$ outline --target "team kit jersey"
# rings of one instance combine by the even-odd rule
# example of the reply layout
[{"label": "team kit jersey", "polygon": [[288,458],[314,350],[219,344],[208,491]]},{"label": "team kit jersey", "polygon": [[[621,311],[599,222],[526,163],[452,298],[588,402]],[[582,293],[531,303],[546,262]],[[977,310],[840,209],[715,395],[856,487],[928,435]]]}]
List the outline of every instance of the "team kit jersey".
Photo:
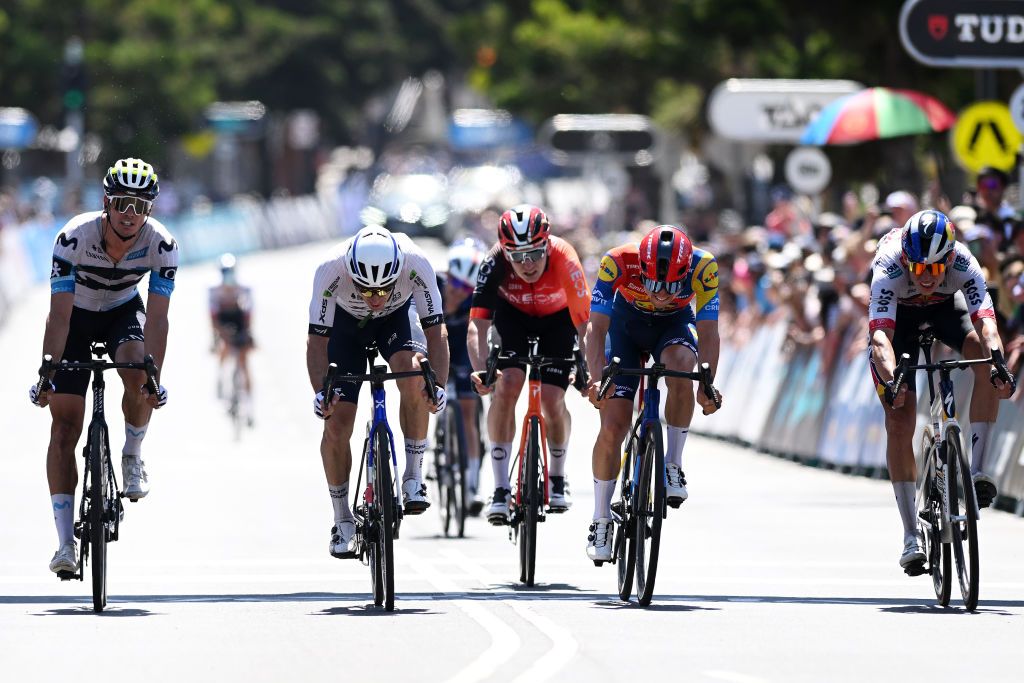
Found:
[{"label": "team kit jersey", "polygon": [[961,242],[955,243],[952,267],[946,267],[944,280],[932,294],[925,294],[916,287],[910,277],[902,256],[902,228],[896,228],[887,233],[878,244],[877,252],[872,264],[871,298],[869,311],[870,331],[881,329],[896,329],[897,306],[925,307],[944,302],[952,298],[958,291],[962,291],[971,321],[995,317],[994,307],[986,288],[984,275],[980,265],[967,246]]},{"label": "team kit jersey", "polygon": [[372,319],[384,318],[404,308],[411,298],[414,302],[422,327],[427,328],[444,322],[441,296],[433,269],[423,251],[405,234],[394,232],[393,236],[405,257],[402,269],[385,306],[379,311],[372,311],[359,291],[348,272],[346,262],[349,246],[355,237],[342,242],[317,269],[314,281],[314,287],[309,309],[309,334],[329,337],[335,322],[336,306],[364,324]]},{"label": "team kit jersey", "polygon": [[574,249],[564,240],[556,236],[551,236],[548,241],[548,260],[545,270],[537,282],[528,283],[518,276],[506,259],[500,246],[495,244],[481,263],[476,287],[472,299],[471,318],[492,319],[500,298],[528,317],[541,318],[568,309],[573,325],[577,327],[589,319],[589,306],[590,294],[582,266]]},{"label": "team kit jersey", "polygon": [[163,225],[153,218],[148,218],[142,227],[132,249],[116,264],[106,253],[103,242],[103,229],[104,211],[81,214],[71,219],[57,235],[54,245],[51,274],[51,293],[74,292],[74,307],[95,312],[108,311],[128,302],[138,295],[138,283],[149,272],[149,292],[169,297],[173,291],[179,256],[177,244]]},{"label": "team kit jersey", "polygon": [[643,313],[658,316],[671,315],[681,310],[691,308],[697,321],[718,319],[719,306],[717,262],[711,253],[694,247],[687,278],[681,291],[664,309],[656,309],[647,290],[643,286],[639,256],[639,244],[627,244],[612,249],[605,253],[600,263],[598,274],[591,301],[591,311],[611,316],[616,298]]}]

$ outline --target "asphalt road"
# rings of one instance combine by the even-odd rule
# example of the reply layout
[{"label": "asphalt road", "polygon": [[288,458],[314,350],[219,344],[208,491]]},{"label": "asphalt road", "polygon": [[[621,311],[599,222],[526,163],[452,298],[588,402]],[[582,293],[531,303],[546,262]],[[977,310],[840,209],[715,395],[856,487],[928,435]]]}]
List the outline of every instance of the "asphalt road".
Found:
[{"label": "asphalt road", "polygon": [[[691,437],[683,458],[692,497],[667,520],[654,604],[646,609],[617,600],[614,567],[594,568],[584,553],[592,502],[589,455],[598,415],[575,394],[569,398],[575,426],[568,469],[576,498],[573,510],[542,525],[536,587],[518,586],[517,552],[504,531],[472,519],[465,539],[443,539],[436,510],[406,521],[396,548],[396,611],[388,614],[372,606],[368,569],[354,560],[336,561],[326,553],[332,512],[318,452],[321,424],[313,415],[304,364],[307,310],[313,271],[325,246],[319,245],[240,259],[240,276],[255,292],[256,427],[237,443],[215,395],[205,289],[217,278],[212,266],[182,269],[171,305],[171,334],[164,378],[171,400],[154,418],[143,449],[153,488],[147,500],[127,506],[121,540],[110,547],[109,607],[101,616],[92,613],[88,582],[58,582],[46,568],[56,545],[44,470],[49,416],[28,404],[49,297],[45,287],[29,294],[0,333],[0,354],[9,366],[0,396],[3,466],[0,502],[0,662],[5,680],[90,680],[126,674],[152,680],[280,680],[541,681],[652,680],[661,677],[733,682],[1008,679],[1019,677],[1018,651],[1024,631],[1024,519],[990,512],[981,520],[982,584],[979,611],[965,614],[956,595],[951,608],[936,608],[929,578],[907,579],[897,565],[902,531],[889,483],[811,469],[714,441]],[[123,439],[117,387],[110,385],[107,404],[115,453]]]}]

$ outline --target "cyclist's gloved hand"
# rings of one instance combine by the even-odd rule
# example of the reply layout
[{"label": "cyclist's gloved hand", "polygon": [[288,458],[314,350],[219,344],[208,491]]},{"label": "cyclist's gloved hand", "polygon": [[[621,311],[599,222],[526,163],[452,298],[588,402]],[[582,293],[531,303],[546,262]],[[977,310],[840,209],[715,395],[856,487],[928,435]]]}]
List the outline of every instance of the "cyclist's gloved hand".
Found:
[{"label": "cyclist's gloved hand", "polygon": [[1010,387],[1007,397],[1012,396],[1016,389],[1016,381],[1014,377],[1008,370],[1005,364],[999,363],[991,370],[990,379],[992,385],[999,389],[1000,387],[996,380],[1000,380]]},{"label": "cyclist's gloved hand", "polygon": [[[324,395],[322,391],[320,391],[315,395],[314,402],[314,412],[317,417],[323,420],[330,416],[325,414],[324,409]],[[341,394],[340,389],[335,389],[333,399],[331,402],[332,405],[337,402]]]},{"label": "cyclist's gloved hand", "polygon": [[435,405],[431,411],[435,413],[439,413],[445,409],[447,400],[445,388],[437,385],[435,395]]},{"label": "cyclist's gloved hand", "polygon": [[[168,391],[163,385],[159,385],[157,393],[155,395],[155,404],[150,400],[150,404],[154,409],[158,409],[166,405],[168,398]],[[145,385],[142,385],[141,390],[146,396],[151,397],[153,396]]]},{"label": "cyclist's gloved hand", "polygon": [[[30,388],[29,393],[30,401],[35,405],[39,407],[44,407],[48,402],[48,400],[44,402],[40,402],[40,395],[37,384],[33,384]],[[48,388],[44,387],[44,393],[50,393],[55,391],[55,387],[52,382],[47,382]]]}]

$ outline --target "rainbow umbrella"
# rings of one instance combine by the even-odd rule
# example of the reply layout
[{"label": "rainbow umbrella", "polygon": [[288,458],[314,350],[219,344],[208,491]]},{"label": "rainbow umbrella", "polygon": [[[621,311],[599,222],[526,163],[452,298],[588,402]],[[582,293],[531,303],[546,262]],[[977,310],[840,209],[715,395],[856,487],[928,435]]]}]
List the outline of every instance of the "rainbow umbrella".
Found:
[{"label": "rainbow umbrella", "polygon": [[817,145],[834,144],[838,145],[851,144],[884,138],[945,131],[954,125],[956,118],[951,110],[934,98],[916,91],[876,87],[862,90],[834,101],[822,109],[820,113],[806,128],[801,138],[801,143]]}]

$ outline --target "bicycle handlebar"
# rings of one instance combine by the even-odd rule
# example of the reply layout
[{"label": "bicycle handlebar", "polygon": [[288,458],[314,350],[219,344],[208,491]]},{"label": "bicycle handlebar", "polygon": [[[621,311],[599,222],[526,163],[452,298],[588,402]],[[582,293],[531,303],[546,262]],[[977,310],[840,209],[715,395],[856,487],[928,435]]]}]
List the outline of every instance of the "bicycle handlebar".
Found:
[{"label": "bicycle handlebar", "polygon": [[990,357],[979,359],[957,359],[941,360],[933,363],[911,364],[910,355],[906,353],[902,354],[894,373],[894,380],[889,383],[884,383],[886,394],[885,399],[891,407],[895,398],[905,381],[907,372],[915,370],[936,371],[950,371],[956,369],[961,369],[976,365],[989,364],[993,365],[993,378],[997,377],[1010,384],[1015,388],[1016,384],[1014,379],[1009,373],[1005,365],[1002,354],[998,348],[990,348]]},{"label": "bicycle handlebar", "polygon": [[111,362],[99,360],[84,362],[80,361],[55,363],[50,354],[45,354],[39,372],[39,380],[37,384],[37,392],[41,392],[49,379],[50,373],[57,370],[88,371],[104,371],[112,369],[124,369],[143,370],[146,374],[145,388],[150,395],[155,395],[159,392],[156,376],[158,370],[154,358],[151,354],[147,354],[142,362]]},{"label": "bicycle handlebar", "polygon": [[330,363],[323,380],[322,393],[325,401],[329,401],[339,382],[383,381],[400,379],[419,376],[423,377],[431,405],[437,406],[436,389],[436,377],[429,363],[429,359],[423,358],[419,360],[420,370],[378,373],[356,374],[338,373],[338,367],[336,363]]},{"label": "bicycle handlebar", "polygon": [[499,346],[492,344],[490,349],[481,383],[487,387],[493,386],[496,380],[498,362],[508,360],[519,360],[531,366],[540,367],[559,365],[576,367],[576,380],[573,385],[578,387],[582,371],[589,384],[589,377],[582,354],[577,345],[573,350],[573,357],[557,357],[541,355],[532,350],[526,356],[521,356],[514,351],[502,352]]},{"label": "bicycle handlebar", "polygon": [[602,373],[602,382],[599,389],[598,399],[603,400],[615,376],[620,375],[646,376],[655,378],[670,377],[688,379],[699,382],[702,392],[715,404],[716,408],[721,408],[721,397],[713,386],[710,367],[707,362],[701,363],[696,371],[681,371],[668,369],[660,363],[648,368],[620,368],[620,358],[614,356],[612,360]]}]

